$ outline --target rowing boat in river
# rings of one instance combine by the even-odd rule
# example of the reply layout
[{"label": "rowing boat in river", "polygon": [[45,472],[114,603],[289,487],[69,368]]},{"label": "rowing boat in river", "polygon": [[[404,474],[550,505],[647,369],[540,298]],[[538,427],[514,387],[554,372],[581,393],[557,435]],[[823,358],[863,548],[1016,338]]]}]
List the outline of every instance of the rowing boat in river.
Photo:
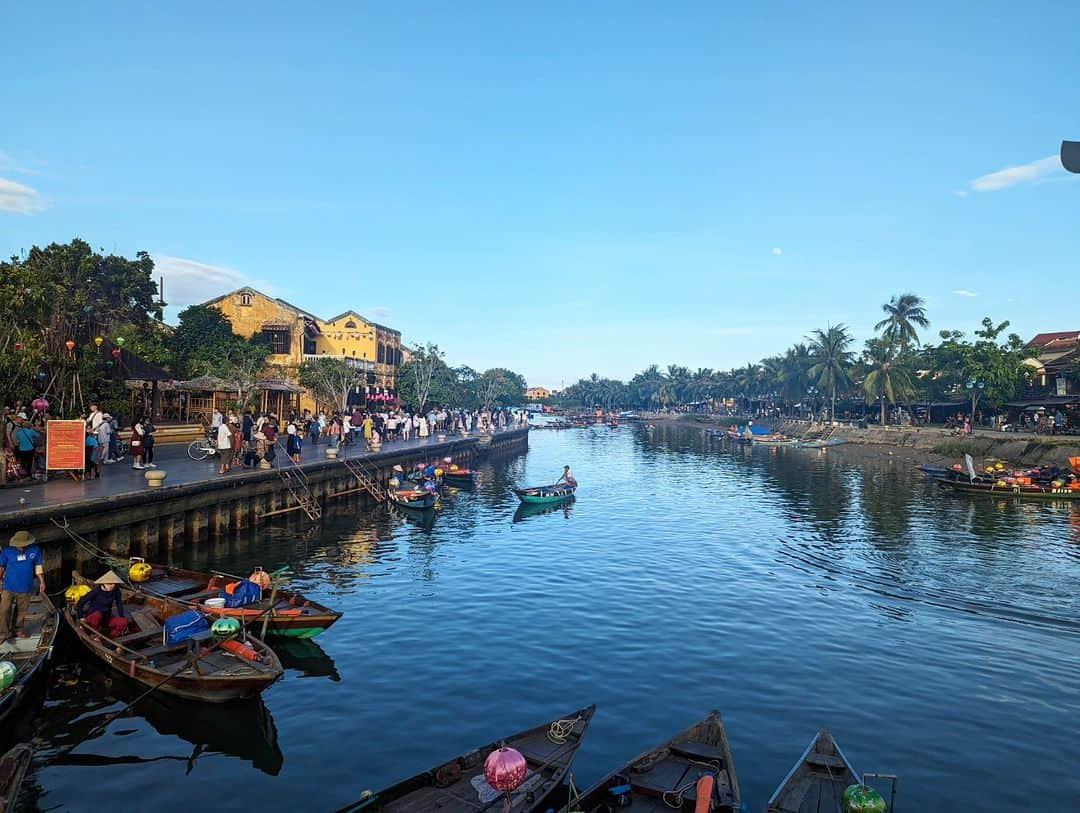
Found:
[{"label": "rowing boat in river", "polygon": [[563,808],[561,813],[605,813],[616,808],[630,806],[637,813],[668,813],[672,810],[695,810],[699,790],[710,795],[710,801],[703,809],[725,813],[735,813],[740,810],[740,791],[730,748],[719,712],[713,711],[704,719],[657,747],[642,754],[621,768],[605,777]]},{"label": "rowing boat in river", "polygon": [[765,813],[841,813],[842,798],[845,790],[850,786],[859,784],[858,775],[827,729],[822,729],[814,738],[791,770],[771,796]]},{"label": "rowing boat in river", "polygon": [[509,808],[512,813],[526,813],[547,809],[544,804],[550,794],[560,786],[569,770],[596,708],[590,705],[567,716],[521,732],[469,752],[430,770],[423,772],[376,793],[365,791],[357,801],[340,809],[337,813],[354,813],[362,810],[368,813],[407,813],[438,810],[442,813],[474,813],[504,809],[500,801],[504,796],[489,786],[485,778],[485,761],[489,754],[504,745],[520,752],[527,762],[528,772],[523,782],[511,795]]},{"label": "rowing boat in river", "polygon": [[15,810],[21,784],[33,757],[33,752],[30,746],[24,743],[15,745],[0,757],[0,813],[5,813]]},{"label": "rowing boat in river", "polygon": [[976,494],[1005,498],[1074,501],[1080,501],[1080,489],[1065,485],[1058,487],[1051,484],[1032,483],[1028,484],[1007,484],[999,485],[997,481],[992,482],[978,481],[969,482],[961,479],[952,480],[943,478],[934,478],[939,486],[961,493]]},{"label": "rowing boat in river", "polygon": [[[244,623],[251,623],[257,620],[260,633],[265,619],[267,636],[282,636],[312,639],[327,629],[341,617],[342,613],[333,610],[296,592],[280,589],[275,591],[264,589],[261,599],[241,607],[217,607],[206,604],[208,599],[219,598],[228,592],[229,585],[243,581],[242,577],[219,573],[206,573],[153,564],[149,579],[136,583],[139,588],[157,595],[192,603],[205,613],[214,617],[232,617]],[[273,611],[269,612],[271,603],[273,597]]]},{"label": "rowing boat in river", "polygon": [[[88,651],[113,670],[139,683],[167,694],[194,700],[219,703],[256,696],[283,675],[283,667],[271,649],[252,635],[246,636],[246,644],[236,640],[227,641],[214,651],[204,652],[192,638],[173,644],[165,643],[165,624],[168,619],[189,612],[189,606],[162,596],[118,586],[129,627],[125,634],[112,639],[76,616],[75,601],[69,601],[62,613],[64,619]],[[92,584],[77,573],[73,573],[74,584]]]},{"label": "rowing boat in river", "polygon": [[427,510],[435,507],[439,501],[438,491],[429,491],[425,489],[400,489],[390,489],[387,493],[388,499],[395,505],[401,508],[416,510]]},{"label": "rowing boat in river", "polygon": [[561,485],[550,485],[513,490],[523,504],[552,504],[568,499],[574,496],[577,486]]}]

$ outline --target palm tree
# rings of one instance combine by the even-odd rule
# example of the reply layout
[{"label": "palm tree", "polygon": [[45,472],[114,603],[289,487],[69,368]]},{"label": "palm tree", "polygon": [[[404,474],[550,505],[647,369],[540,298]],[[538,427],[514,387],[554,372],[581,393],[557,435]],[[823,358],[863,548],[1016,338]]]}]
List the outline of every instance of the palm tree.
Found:
[{"label": "palm tree", "polygon": [[890,302],[881,306],[888,316],[874,326],[876,331],[883,331],[883,338],[896,345],[902,350],[913,344],[920,344],[915,325],[925,329],[931,324],[925,314],[924,299],[912,293],[905,293],[898,296],[893,296]]},{"label": "palm tree", "polygon": [[901,363],[902,356],[898,347],[888,341],[877,339],[869,339],[865,345],[864,361],[870,370],[862,383],[869,402],[880,399],[880,423],[883,427],[886,422],[886,401],[895,404],[899,399],[908,397],[915,391],[909,373]]},{"label": "palm tree", "polygon": [[838,386],[846,386],[850,381],[848,370],[852,362],[852,353],[848,348],[853,340],[844,324],[829,326],[824,330],[817,329],[807,338],[810,343],[810,350],[814,363],[809,370],[809,375],[818,385],[829,389],[831,400],[830,420],[835,420],[836,390]]},{"label": "palm tree", "polygon": [[781,393],[785,399],[793,402],[797,399],[804,398],[810,385],[809,370],[814,363],[809,349],[805,343],[798,343],[787,350],[782,360],[781,375]]}]

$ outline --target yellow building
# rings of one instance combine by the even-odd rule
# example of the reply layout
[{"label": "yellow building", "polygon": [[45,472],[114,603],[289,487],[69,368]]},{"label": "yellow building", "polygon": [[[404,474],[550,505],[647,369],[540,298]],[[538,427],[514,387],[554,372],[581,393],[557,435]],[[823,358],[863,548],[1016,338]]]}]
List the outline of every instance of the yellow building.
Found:
[{"label": "yellow building", "polygon": [[[250,287],[245,287],[203,303],[219,310],[229,319],[236,334],[249,338],[262,334],[273,349],[267,363],[281,368],[290,381],[297,382],[299,366],[305,361],[323,357],[343,359],[351,366],[366,373],[362,390],[356,393],[357,404],[363,404],[367,397],[375,394],[396,396],[397,371],[402,362],[401,332],[368,321],[354,311],[348,311],[328,320],[323,320],[279,298],[270,297]],[[306,395],[302,400],[303,408],[314,409],[314,399]]]},{"label": "yellow building", "polygon": [[545,388],[541,387],[531,387],[526,390],[526,399],[529,401],[543,401],[548,400],[551,396],[551,392]]}]

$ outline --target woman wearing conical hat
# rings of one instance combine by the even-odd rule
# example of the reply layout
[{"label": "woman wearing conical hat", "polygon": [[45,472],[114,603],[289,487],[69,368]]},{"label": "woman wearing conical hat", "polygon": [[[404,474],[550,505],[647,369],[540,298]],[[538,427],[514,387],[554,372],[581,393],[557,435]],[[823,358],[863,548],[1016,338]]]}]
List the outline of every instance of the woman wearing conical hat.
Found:
[{"label": "woman wearing conical hat", "polygon": [[[110,638],[125,633],[128,624],[124,611],[118,586],[125,583],[114,571],[110,570],[95,581],[95,586],[76,605],[76,615],[94,629],[100,631],[104,625]],[[113,617],[113,606],[117,617]]]}]

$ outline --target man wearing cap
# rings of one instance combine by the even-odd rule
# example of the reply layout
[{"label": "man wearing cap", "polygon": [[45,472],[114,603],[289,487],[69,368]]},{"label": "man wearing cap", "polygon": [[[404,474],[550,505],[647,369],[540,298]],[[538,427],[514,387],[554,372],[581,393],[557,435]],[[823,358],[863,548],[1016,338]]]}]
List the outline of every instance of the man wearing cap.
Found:
[{"label": "man wearing cap", "polygon": [[8,547],[0,552],[0,578],[2,585],[0,596],[0,644],[12,638],[16,632],[20,638],[29,637],[22,627],[28,612],[31,595],[36,581],[41,593],[45,593],[42,552],[35,542],[35,537],[27,531],[19,531],[12,536]]}]

